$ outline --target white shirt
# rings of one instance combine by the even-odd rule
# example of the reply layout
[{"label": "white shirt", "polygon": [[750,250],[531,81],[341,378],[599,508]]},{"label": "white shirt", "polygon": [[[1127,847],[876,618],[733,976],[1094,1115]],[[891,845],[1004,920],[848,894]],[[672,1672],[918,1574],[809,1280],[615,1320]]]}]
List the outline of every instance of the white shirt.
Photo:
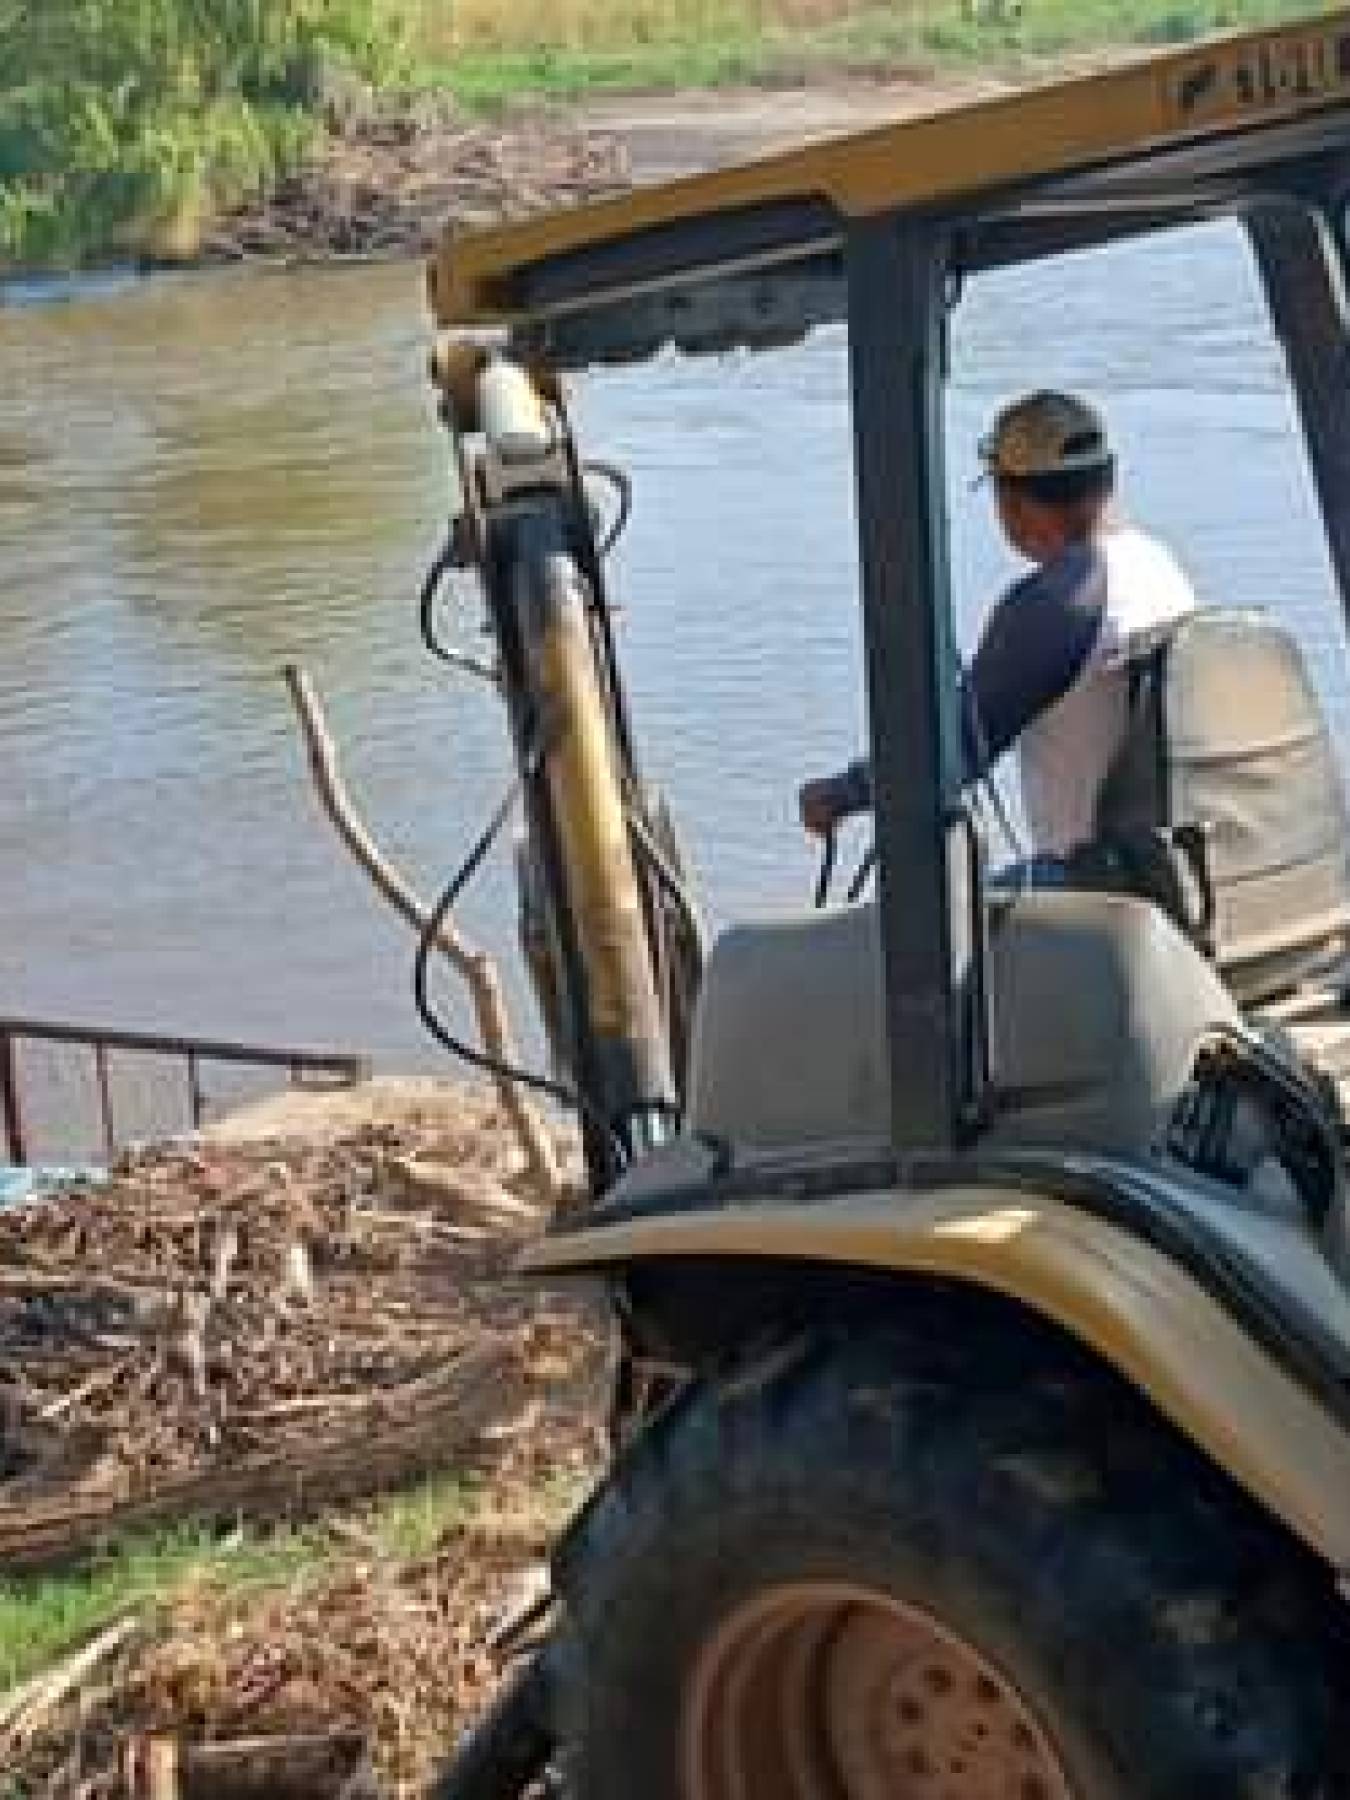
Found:
[{"label": "white shirt", "polygon": [[1100,622],[1079,672],[1063,695],[1028,724],[1019,739],[1020,767],[1024,806],[1037,854],[1064,856],[1093,836],[1101,787],[1125,738],[1129,709],[1129,662],[1143,654],[1199,605],[1189,580],[1168,548],[1135,527],[1108,528],[1094,541],[1089,578],[1099,589]]}]

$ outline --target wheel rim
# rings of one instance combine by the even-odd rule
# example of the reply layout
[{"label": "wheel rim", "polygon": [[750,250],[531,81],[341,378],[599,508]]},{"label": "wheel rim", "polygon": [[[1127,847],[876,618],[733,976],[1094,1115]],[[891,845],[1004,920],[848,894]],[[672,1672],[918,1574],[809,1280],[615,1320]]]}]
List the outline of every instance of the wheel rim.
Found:
[{"label": "wheel rim", "polygon": [[1008,1677],[970,1644],[927,1614],[883,1595],[830,1584],[774,1589],[737,1613],[700,1654],[687,1691],[682,1734],[684,1793],[691,1800],[1076,1800],[1049,1737]]}]

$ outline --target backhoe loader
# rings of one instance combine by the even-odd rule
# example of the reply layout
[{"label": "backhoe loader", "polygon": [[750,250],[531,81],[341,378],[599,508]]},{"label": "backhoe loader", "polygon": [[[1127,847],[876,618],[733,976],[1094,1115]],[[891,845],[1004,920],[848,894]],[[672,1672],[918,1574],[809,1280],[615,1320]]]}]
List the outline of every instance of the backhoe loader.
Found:
[{"label": "backhoe loader", "polygon": [[[951,311],[983,272],[1225,217],[1245,230],[1287,365],[1341,602],[1350,605],[1350,12],[1328,13],[485,233],[448,236],[429,269],[437,385],[456,470],[449,565],[479,578],[525,806],[522,919],[553,1058],[546,1085],[580,1111],[589,1194],[526,1258],[534,1275],[603,1283],[619,1341],[610,1468],[553,1551],[548,1609],[533,1616],[495,1704],[460,1745],[436,1792],[479,1800],[546,1792],[603,1800],[1342,1800],[1350,1796],[1350,1223],[1339,1053],[1350,1030],[1350,832],[1333,741],[1279,613],[1202,612],[1170,635],[1102,802],[1101,838],[1179,857],[1193,905],[1108,883],[1066,892],[994,885],[979,796],[961,788],[943,429]],[[876,895],[726,929],[705,952],[675,833],[639,759],[619,666],[595,490],[570,424],[565,382],[593,365],[726,352],[781,353],[831,323],[847,328],[876,844]]]}]

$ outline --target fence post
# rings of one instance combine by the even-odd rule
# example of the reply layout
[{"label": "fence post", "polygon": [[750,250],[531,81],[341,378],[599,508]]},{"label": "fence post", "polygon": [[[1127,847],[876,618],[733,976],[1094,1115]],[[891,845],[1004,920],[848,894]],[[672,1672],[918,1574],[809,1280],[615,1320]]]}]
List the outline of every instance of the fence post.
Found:
[{"label": "fence post", "polygon": [[28,1161],[19,1091],[18,1068],[14,1037],[7,1032],[0,1035],[0,1110],[3,1116],[8,1155],[12,1164],[20,1165]]},{"label": "fence post", "polygon": [[111,1165],[116,1155],[116,1147],[109,1073],[107,1044],[98,1040],[94,1046],[94,1054],[104,1149],[107,1160]]},{"label": "fence post", "polygon": [[205,1110],[205,1096],[201,1085],[199,1059],[197,1053],[189,1050],[186,1057],[192,1122],[194,1131],[200,1129],[203,1122]]}]

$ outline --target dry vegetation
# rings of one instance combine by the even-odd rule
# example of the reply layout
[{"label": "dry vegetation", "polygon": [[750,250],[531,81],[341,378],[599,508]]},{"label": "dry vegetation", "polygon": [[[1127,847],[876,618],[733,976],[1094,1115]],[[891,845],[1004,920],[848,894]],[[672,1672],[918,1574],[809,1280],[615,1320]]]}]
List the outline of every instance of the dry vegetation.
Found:
[{"label": "dry vegetation", "polygon": [[280,181],[264,200],[220,216],[203,234],[200,253],[207,260],[416,256],[428,252],[439,240],[449,220],[461,227],[488,224],[623,191],[630,178],[624,147],[612,137],[556,122],[523,119],[507,129],[458,117],[452,103],[427,100],[413,108],[356,122],[331,136],[326,156]]},{"label": "dry vegetation", "polygon": [[[456,0],[452,7],[429,4],[422,7],[420,35],[428,49],[502,48],[525,49],[552,44],[574,49],[607,48],[681,40],[708,40],[733,35],[750,36],[774,29],[812,29],[877,9],[865,0]],[[919,24],[944,8],[930,0],[898,0],[892,11]]]},{"label": "dry vegetation", "polygon": [[[0,1795],[133,1796],[150,1741],[196,1744],[342,1730],[369,1752],[386,1794],[422,1778],[495,1678],[483,1647],[490,1622],[535,1573],[548,1538],[598,1462],[605,1381],[603,1332],[585,1304],[511,1282],[507,1264],[543,1219],[498,1113],[485,1098],[443,1091],[387,1102],[378,1093],[343,1097],[320,1133],[297,1137],[295,1116],[266,1111],[236,1138],[129,1158],[106,1185],[17,1209],[0,1219],[0,1556],[10,1572],[0,1594]],[[140,1547],[88,1557],[98,1539],[153,1520],[176,1522]],[[20,1574],[20,1565],[66,1561],[84,1558],[69,1574]]]},{"label": "dry vegetation", "polygon": [[804,48],[821,54],[912,49],[915,53],[987,55],[1024,48],[1034,52],[1078,45],[1185,41],[1208,32],[1318,11],[1314,0],[888,0],[595,0],[422,0],[412,11],[412,39],[433,56],[478,51],[523,52],[547,50],[614,52],[643,46],[804,41]]},{"label": "dry vegetation", "polygon": [[575,98],[600,90],[704,88],[717,85],[805,83],[842,76],[927,79],[1043,72],[1058,59],[1188,43],[1210,32],[1275,22],[1318,10],[1309,0],[890,0],[624,0],[455,0],[422,0],[410,39],[429,76],[471,104],[495,105],[529,93]]}]

